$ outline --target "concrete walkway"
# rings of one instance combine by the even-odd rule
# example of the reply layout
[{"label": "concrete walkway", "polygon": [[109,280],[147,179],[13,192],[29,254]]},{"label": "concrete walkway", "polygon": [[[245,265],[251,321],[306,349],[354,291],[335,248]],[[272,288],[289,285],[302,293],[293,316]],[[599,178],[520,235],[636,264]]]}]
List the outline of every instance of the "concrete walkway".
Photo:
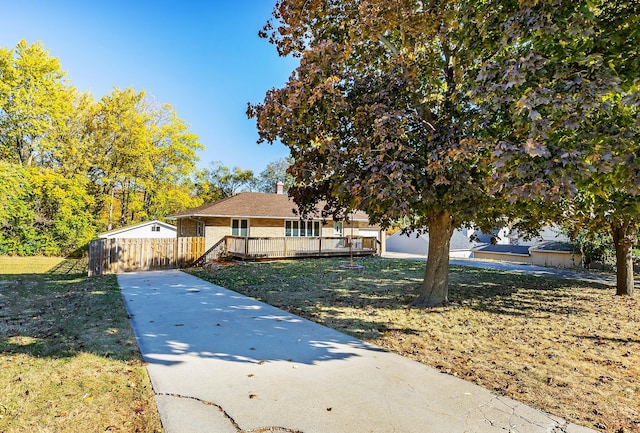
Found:
[{"label": "concrete walkway", "polygon": [[167,433],[301,432],[306,433],[461,433],[465,432],[574,433],[594,431],[571,424],[505,397],[501,397],[473,384],[438,371],[239,294],[178,271],[177,270],[119,274],[118,279],[138,343],[148,367],[163,425]]}]

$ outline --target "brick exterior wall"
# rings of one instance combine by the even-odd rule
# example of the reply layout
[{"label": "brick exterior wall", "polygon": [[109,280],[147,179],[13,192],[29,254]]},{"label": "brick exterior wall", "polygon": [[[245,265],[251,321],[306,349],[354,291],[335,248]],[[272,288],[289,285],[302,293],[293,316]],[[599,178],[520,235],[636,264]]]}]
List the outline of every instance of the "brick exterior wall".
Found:
[{"label": "brick exterior wall", "polygon": [[284,220],[280,219],[271,219],[258,218],[254,219],[249,219],[249,237],[283,237],[285,233],[285,225]]}]

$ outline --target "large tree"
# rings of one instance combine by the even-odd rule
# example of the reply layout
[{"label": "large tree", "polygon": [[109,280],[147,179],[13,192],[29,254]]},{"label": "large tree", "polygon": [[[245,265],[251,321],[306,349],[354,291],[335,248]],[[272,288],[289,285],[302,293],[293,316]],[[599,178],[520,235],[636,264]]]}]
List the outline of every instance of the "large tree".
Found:
[{"label": "large tree", "polygon": [[293,185],[293,177],[287,173],[287,171],[292,162],[289,158],[282,158],[277,160],[270,162],[255,180],[255,187],[258,192],[271,193],[275,192],[277,182],[282,182],[283,186],[283,191],[287,192],[289,188]]},{"label": "large tree", "polygon": [[[196,150],[203,148],[196,135],[190,132],[184,121],[180,119],[169,105],[158,106],[146,99],[144,91],[137,92],[131,88],[123,90],[115,88],[110,94],[106,95],[92,107],[85,137],[90,143],[87,156],[91,162],[88,171],[93,193],[96,198],[96,214],[101,216],[101,226],[107,229],[128,224],[174,211],[179,207],[189,204],[191,187],[188,176],[195,170]],[[170,195],[181,202],[172,200]]]},{"label": "large tree", "polygon": [[280,141],[290,148],[293,163],[289,170],[296,182],[289,192],[304,213],[312,211],[320,200],[327,201],[322,213],[337,219],[348,217],[351,210],[360,209],[368,213],[372,221],[386,225],[401,218],[408,221],[412,230],[428,230],[430,240],[424,278],[416,306],[434,306],[448,304],[449,244],[454,229],[463,225],[484,223],[484,228],[491,228],[490,222],[499,214],[498,197],[487,194],[484,181],[489,177],[491,152],[476,136],[475,131],[483,126],[478,123],[477,108],[469,97],[470,90],[476,86],[477,59],[474,45],[478,38],[475,11],[484,2],[436,1],[408,1],[392,2],[380,0],[340,1],[318,0],[281,0],[275,7],[273,20],[267,23],[261,34],[275,44],[280,54],[300,57],[300,65],[283,88],[270,90],[262,103],[249,106],[248,116],[256,118],[261,141]]},{"label": "large tree", "polygon": [[200,171],[197,175],[197,194],[199,198],[205,202],[213,202],[233,195],[241,191],[250,189],[256,182],[254,175],[252,170],[246,170],[239,167],[235,167],[231,169],[219,161],[211,161],[209,168]]},{"label": "large tree", "polygon": [[201,200],[193,194],[194,187],[192,177],[196,169],[197,156],[195,151],[205,149],[199,142],[197,135],[190,131],[188,124],[178,116],[174,109],[168,104],[159,105],[153,104],[148,107],[147,115],[151,118],[148,124],[152,147],[152,151],[149,158],[153,168],[148,177],[140,180],[139,185],[142,196],[142,208],[138,214],[138,218],[159,218],[175,212],[180,209],[201,205]]},{"label": "large tree", "polygon": [[194,187],[191,179],[197,159],[196,151],[203,148],[197,137],[168,104],[160,105],[149,100],[142,91],[115,89],[96,102],[91,94],[79,92],[67,82],[57,58],[51,56],[41,43],[31,44],[21,41],[14,49],[0,48],[0,181],[0,253],[34,254],[39,253],[55,254],[76,248],[100,230],[169,214],[185,206],[196,206],[201,202],[192,194]]},{"label": "large tree", "polygon": [[87,179],[79,176],[65,176],[48,168],[30,167],[14,163],[0,161],[0,254],[16,254],[23,255],[44,254],[48,255],[67,254],[86,244],[96,234],[90,209],[93,200],[87,193],[85,184]]},{"label": "large tree", "polygon": [[[496,157],[496,186],[508,191],[513,201],[540,200],[549,203],[563,202],[563,216],[572,220],[577,229],[585,228],[594,233],[607,229],[612,235],[615,244],[617,264],[617,294],[632,295],[634,286],[631,254],[640,217],[640,103],[640,6],[637,1],[559,0],[545,2],[525,1],[510,5],[497,1],[487,1],[477,14],[484,38],[476,103],[491,126],[486,130],[488,141],[493,137]],[[497,25],[501,32],[494,33]]]},{"label": "large tree", "polygon": [[89,169],[89,174],[97,201],[96,214],[106,213],[102,218],[106,218],[106,229],[110,230],[117,225],[123,225],[128,222],[127,215],[132,196],[139,178],[148,176],[153,170],[149,156],[152,152],[151,139],[147,125],[148,119],[145,114],[144,103],[144,92],[137,92],[130,88],[123,90],[114,88],[110,94],[106,95],[95,105],[91,120],[91,131],[90,138],[92,145],[89,156],[93,163]]},{"label": "large tree", "polygon": [[46,150],[45,142],[48,135],[56,126],[64,124],[71,111],[71,88],[65,80],[65,74],[57,58],[51,56],[41,43],[28,44],[22,39],[14,49],[0,48],[0,159],[24,165],[31,165],[41,157]]}]

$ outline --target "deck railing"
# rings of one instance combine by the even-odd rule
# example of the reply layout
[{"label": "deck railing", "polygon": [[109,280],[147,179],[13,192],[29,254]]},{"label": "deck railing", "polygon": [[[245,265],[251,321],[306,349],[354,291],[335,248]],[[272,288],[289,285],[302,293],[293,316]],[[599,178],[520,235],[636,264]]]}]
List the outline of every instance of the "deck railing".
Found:
[{"label": "deck railing", "polygon": [[230,256],[248,260],[279,258],[306,257],[339,256],[347,256],[351,254],[358,256],[365,255],[372,255],[378,253],[378,240],[374,237],[249,237],[227,236],[225,240],[225,253]]}]

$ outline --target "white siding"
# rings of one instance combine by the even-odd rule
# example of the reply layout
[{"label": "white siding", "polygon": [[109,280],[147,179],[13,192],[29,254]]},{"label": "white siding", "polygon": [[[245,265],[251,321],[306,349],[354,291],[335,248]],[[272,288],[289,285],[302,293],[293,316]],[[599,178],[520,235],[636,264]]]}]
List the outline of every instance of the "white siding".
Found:
[{"label": "white siding", "polygon": [[[176,227],[163,223],[153,221],[146,223],[140,224],[106,233],[101,234],[99,237],[109,239],[117,238],[119,239],[142,238],[176,238]],[[154,227],[160,230],[153,230]]]}]

